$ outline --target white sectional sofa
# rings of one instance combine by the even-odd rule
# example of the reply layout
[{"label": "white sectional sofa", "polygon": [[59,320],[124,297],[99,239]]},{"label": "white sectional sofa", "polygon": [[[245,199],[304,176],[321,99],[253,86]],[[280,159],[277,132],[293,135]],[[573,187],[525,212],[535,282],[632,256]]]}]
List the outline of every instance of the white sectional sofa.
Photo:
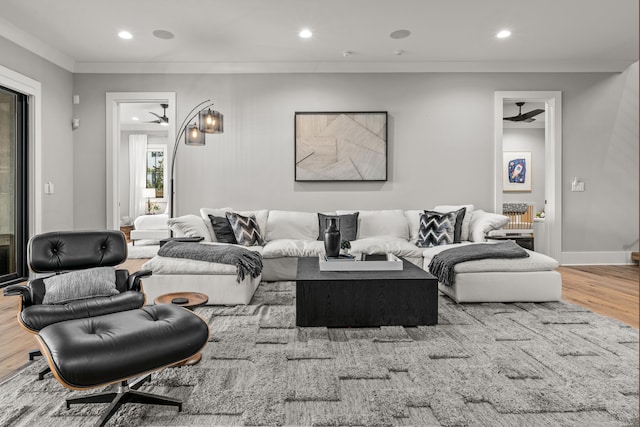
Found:
[{"label": "white sectional sofa", "polygon": [[[323,241],[319,239],[320,227],[317,213],[275,210],[239,211],[244,216],[254,214],[265,242],[264,246],[246,247],[262,254],[264,267],[261,278],[248,279],[236,284],[235,267],[201,261],[168,258],[157,256],[142,267],[155,273],[143,282],[148,302],[164,292],[193,291],[206,293],[209,297],[209,304],[248,304],[260,281],[295,280],[298,257],[317,256],[325,252]],[[427,270],[430,259],[439,251],[461,245],[484,242],[486,234],[505,225],[509,218],[473,209],[473,205],[464,205],[467,209],[463,221],[461,243],[425,248],[415,246],[418,237],[420,214],[425,210],[348,210],[322,213],[340,215],[358,212],[357,238],[351,242],[351,254],[391,253],[402,257]],[[560,274],[553,270],[558,266],[556,261],[543,255],[532,253],[531,262],[520,262],[516,260],[502,260],[503,264],[475,261],[458,264],[456,284],[452,287],[440,286],[441,290],[458,302],[492,301],[499,302],[522,301],[554,301],[560,299],[561,287]],[[234,210],[230,208],[213,209],[202,208],[199,216],[189,215],[168,220],[175,236],[203,237],[202,244],[219,244],[208,215],[220,217]],[[462,206],[436,206],[432,211],[449,212]]]}]

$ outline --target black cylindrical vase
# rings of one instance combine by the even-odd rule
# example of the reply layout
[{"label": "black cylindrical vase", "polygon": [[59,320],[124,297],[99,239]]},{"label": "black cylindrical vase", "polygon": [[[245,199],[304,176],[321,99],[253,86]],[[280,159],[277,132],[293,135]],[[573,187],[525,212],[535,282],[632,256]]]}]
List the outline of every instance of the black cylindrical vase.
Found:
[{"label": "black cylindrical vase", "polygon": [[337,257],[339,256],[341,240],[341,234],[337,224],[338,219],[334,217],[335,218],[326,218],[326,222],[327,220],[324,236],[324,242],[325,252],[327,257]]}]

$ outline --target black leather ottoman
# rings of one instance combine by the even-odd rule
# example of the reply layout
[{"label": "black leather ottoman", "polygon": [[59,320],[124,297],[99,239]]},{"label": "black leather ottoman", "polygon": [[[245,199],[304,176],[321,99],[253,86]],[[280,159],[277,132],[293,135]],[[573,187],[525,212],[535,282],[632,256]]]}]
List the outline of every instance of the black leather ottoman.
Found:
[{"label": "black leather ottoman", "polygon": [[209,335],[208,324],[198,316],[183,308],[170,304],[152,306],[90,318],[71,320],[50,325],[40,331],[37,338],[55,377],[65,386],[72,389],[87,389],[120,382],[120,388],[116,391],[96,394],[67,400],[67,409],[71,403],[112,403],[97,425],[104,425],[123,403],[145,403],[176,406],[180,412],[183,404],[180,400],[141,392],[136,390],[149,376],[134,385],[127,384],[127,380],[182,361],[198,353],[206,345]]}]

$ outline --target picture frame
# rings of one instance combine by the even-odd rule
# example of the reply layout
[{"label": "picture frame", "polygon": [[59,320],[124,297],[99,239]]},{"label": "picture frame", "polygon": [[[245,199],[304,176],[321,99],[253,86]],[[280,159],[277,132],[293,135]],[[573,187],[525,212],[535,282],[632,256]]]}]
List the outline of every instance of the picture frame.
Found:
[{"label": "picture frame", "polygon": [[294,178],[296,182],[342,182],[387,181],[388,167],[387,119],[388,115],[386,111],[374,112],[295,112],[294,123]]},{"label": "picture frame", "polygon": [[532,192],[532,156],[530,151],[505,151],[503,154],[503,192]]}]

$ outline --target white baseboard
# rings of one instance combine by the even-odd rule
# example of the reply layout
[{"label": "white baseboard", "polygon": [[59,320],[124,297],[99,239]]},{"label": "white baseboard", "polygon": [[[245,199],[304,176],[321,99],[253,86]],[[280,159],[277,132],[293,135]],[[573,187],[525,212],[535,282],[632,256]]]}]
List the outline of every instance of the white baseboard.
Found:
[{"label": "white baseboard", "polygon": [[619,265],[632,264],[631,255],[631,251],[605,251],[597,252],[562,252],[561,257],[561,265]]}]

